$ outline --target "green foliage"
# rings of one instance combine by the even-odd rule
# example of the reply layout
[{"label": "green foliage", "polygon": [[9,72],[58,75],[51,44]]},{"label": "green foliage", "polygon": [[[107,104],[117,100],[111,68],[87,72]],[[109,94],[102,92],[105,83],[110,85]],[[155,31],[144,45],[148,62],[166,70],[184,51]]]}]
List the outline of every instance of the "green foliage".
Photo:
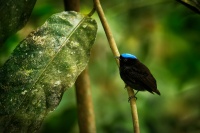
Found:
[{"label": "green foliage", "polygon": [[176,0],[178,1],[186,6],[192,10],[200,14],[200,2],[197,0]]},{"label": "green foliage", "polygon": [[[199,132],[199,120],[200,116],[199,112],[200,108],[199,98],[200,78],[200,41],[199,37],[200,33],[200,16],[183,5],[175,1],[157,0],[148,0],[140,1],[134,0],[124,1],[114,0],[112,1],[101,1],[104,11],[121,53],[127,52],[135,54],[144,64],[148,66],[157,80],[158,88],[161,92],[161,96],[152,95],[145,92],[139,92],[137,95],[138,98],[137,103],[141,133],[161,133],[194,132]],[[92,16],[98,21],[99,28],[96,43],[93,47],[89,64],[89,68],[94,108],[95,108],[95,115],[98,133],[107,133],[120,131],[126,133],[132,132],[132,122],[129,103],[127,101],[127,93],[124,89],[124,84],[120,78],[118,70],[107,41],[99,20],[96,14]],[[78,132],[77,120],[75,123],[76,116],[72,110],[76,107],[74,89],[69,89],[65,94],[57,110],[52,113],[47,120],[51,120],[46,123],[45,127],[51,126],[56,128],[57,125],[64,124],[57,129],[61,133],[67,131],[74,133]],[[18,38],[21,37],[26,30],[39,25],[51,14],[60,11],[64,10],[62,2],[51,0],[42,0],[37,2],[28,25],[24,28],[22,32],[18,33]],[[81,13],[87,13],[91,10],[93,3],[88,1],[83,0],[81,3]],[[4,51],[11,51],[13,42],[11,42],[0,54]],[[63,121],[64,117],[70,115],[75,117],[74,119],[68,118],[69,125],[66,121]],[[49,10],[46,12],[47,6]],[[66,110],[67,114],[63,114]],[[57,131],[55,129],[50,131]],[[6,59],[3,54],[4,60]],[[68,127],[70,124],[70,130]]]},{"label": "green foliage", "polygon": [[0,18],[1,16],[0,23],[0,47],[8,37],[22,28],[27,22],[31,14],[33,8],[36,2],[36,0],[1,0],[0,9]]},{"label": "green foliage", "polygon": [[43,120],[48,113],[56,108],[62,97],[64,91],[72,86],[78,76],[85,68],[88,62],[91,48],[96,38],[97,26],[96,21],[89,17],[75,12],[63,12],[51,16],[40,28],[30,33],[28,37],[20,43],[18,47],[14,51],[12,55],[9,59],[0,69],[0,121],[0,132],[36,132],[40,127]]}]

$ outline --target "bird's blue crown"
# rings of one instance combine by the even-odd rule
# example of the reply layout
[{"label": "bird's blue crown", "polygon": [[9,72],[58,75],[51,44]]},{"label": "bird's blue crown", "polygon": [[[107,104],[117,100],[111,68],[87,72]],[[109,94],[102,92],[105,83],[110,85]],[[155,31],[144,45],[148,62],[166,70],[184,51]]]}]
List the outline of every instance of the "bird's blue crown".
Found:
[{"label": "bird's blue crown", "polygon": [[137,59],[138,58],[134,55],[128,53],[124,53],[120,55],[125,58]]}]

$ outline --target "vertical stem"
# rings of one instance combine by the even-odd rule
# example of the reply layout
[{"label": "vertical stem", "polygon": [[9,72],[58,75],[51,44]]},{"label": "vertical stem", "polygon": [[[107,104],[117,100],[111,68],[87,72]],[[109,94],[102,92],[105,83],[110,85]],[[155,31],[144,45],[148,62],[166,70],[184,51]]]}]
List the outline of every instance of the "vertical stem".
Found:
[{"label": "vertical stem", "polygon": [[80,11],[80,1],[78,0],[64,0],[64,5],[65,11],[78,11],[76,12]]},{"label": "vertical stem", "polygon": [[78,109],[78,118],[80,133],[96,133],[95,120],[93,107],[91,94],[90,87],[90,82],[88,74],[88,72],[87,67],[79,76],[75,84],[76,88],[76,94]]},{"label": "vertical stem", "polygon": [[[94,113],[92,101],[90,86],[90,82],[87,67],[79,76],[76,81],[75,83],[76,93],[77,104],[78,112],[79,133],[96,133],[96,130]],[[77,11],[77,13],[80,9],[80,1],[78,0],[64,0],[65,10],[68,11],[72,11],[70,10]]]},{"label": "vertical stem", "polygon": [[[119,56],[120,54],[117,47],[115,40],[113,36],[110,28],[108,24],[102,8],[100,3],[99,0],[94,0],[95,7],[96,9],[100,19],[105,32],[109,43],[111,49],[114,55],[115,56]],[[120,60],[116,59],[117,65],[119,65],[119,61]]]},{"label": "vertical stem", "polygon": [[[130,103],[132,115],[133,125],[134,129],[134,133],[140,133],[139,122],[137,110],[136,102],[135,98],[131,98]],[[127,90],[129,97],[134,96],[134,92],[132,88],[128,87],[127,86]]]},{"label": "vertical stem", "polygon": [[[109,42],[110,47],[114,55],[115,56],[119,56],[120,54],[119,52],[113,36],[111,32],[110,28],[108,24],[102,8],[99,0],[92,0],[94,1],[94,5],[96,9],[102,24],[108,40]],[[133,123],[134,131],[134,133],[140,133],[139,126],[139,122],[137,110],[136,102],[134,98],[131,98],[130,101],[131,110]],[[127,90],[129,97],[134,96],[134,90],[129,87],[127,87]],[[117,65],[119,66],[119,62],[116,58]]]}]

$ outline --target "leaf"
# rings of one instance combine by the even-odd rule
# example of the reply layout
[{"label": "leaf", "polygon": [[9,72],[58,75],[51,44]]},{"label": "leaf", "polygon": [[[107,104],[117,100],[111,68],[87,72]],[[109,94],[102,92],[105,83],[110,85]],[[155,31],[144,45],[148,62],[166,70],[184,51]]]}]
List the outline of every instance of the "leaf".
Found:
[{"label": "leaf", "polygon": [[197,0],[176,0],[181,3],[192,10],[199,14],[200,14],[200,2]]},{"label": "leaf", "polygon": [[58,105],[65,90],[73,85],[77,77],[86,66],[88,62],[91,48],[95,40],[97,29],[97,25],[94,19],[75,12],[63,12],[54,15],[47,20],[42,26],[35,31],[29,34],[27,38],[21,42],[19,46],[15,49],[13,54],[0,70],[0,132],[36,132],[40,127],[44,117]]},{"label": "leaf", "polygon": [[16,32],[22,28],[27,22],[30,16],[34,6],[36,2],[36,0],[1,0],[0,5],[0,17],[4,19],[0,19],[0,45],[12,34]]}]

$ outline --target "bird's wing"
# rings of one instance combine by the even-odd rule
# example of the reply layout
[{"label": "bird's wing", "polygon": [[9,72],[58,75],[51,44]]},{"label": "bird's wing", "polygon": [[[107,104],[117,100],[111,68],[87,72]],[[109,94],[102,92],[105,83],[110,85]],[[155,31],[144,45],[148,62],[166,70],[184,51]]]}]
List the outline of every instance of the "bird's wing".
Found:
[{"label": "bird's wing", "polygon": [[152,75],[149,70],[146,66],[142,64],[138,65],[136,64],[133,68],[133,66],[128,68],[125,70],[126,72],[127,79],[129,76],[129,80],[134,83],[136,83],[140,85],[144,86],[144,88],[148,91],[152,93],[153,91],[157,93],[158,95],[159,93],[159,91],[157,89],[156,81],[154,77]]},{"label": "bird's wing", "polygon": [[131,79],[136,82],[141,82],[141,83],[146,85],[147,86],[151,87],[152,88],[156,88],[156,81],[152,75],[153,74],[149,73],[139,70],[138,72],[137,68],[135,71],[135,68],[131,68],[131,70],[127,72],[127,74],[129,77],[133,77]]}]

